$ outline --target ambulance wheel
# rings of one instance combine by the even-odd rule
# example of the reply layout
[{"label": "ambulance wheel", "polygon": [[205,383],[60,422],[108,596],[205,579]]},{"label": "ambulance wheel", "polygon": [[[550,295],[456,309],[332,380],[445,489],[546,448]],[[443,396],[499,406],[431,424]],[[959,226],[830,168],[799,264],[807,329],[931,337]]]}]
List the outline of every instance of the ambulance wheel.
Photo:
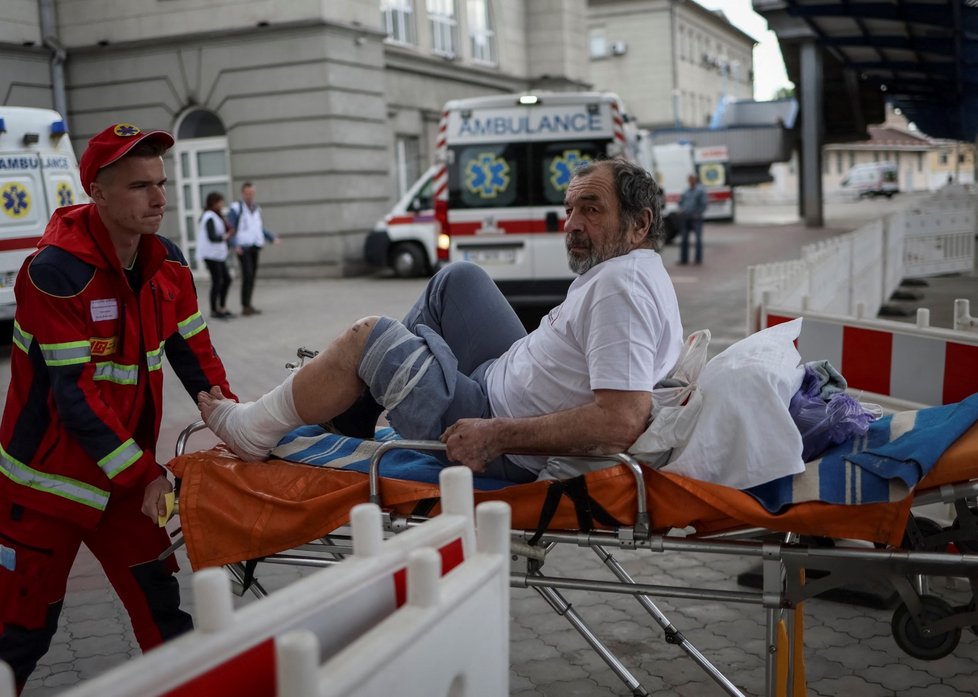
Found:
[{"label": "ambulance wheel", "polygon": [[398,278],[411,278],[424,275],[427,271],[427,264],[423,250],[417,245],[413,243],[403,243],[395,246],[390,255],[390,264]]},{"label": "ambulance wheel", "polygon": [[[912,657],[922,660],[938,660],[950,654],[957,646],[961,637],[961,627],[956,627],[947,632],[925,635],[915,622],[906,603],[901,603],[894,612],[891,624],[894,640],[903,651]],[[927,623],[941,620],[954,614],[954,609],[944,600],[932,595],[921,595],[920,600],[924,619]]]}]

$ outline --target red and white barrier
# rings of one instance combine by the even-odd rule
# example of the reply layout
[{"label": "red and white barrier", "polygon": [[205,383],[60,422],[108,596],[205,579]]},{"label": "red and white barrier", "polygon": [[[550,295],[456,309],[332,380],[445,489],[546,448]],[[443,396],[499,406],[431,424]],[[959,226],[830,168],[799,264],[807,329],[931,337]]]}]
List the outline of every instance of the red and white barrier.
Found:
[{"label": "red and white barrier", "polygon": [[383,541],[380,509],[373,504],[362,504],[351,510],[354,553],[349,559],[306,577],[235,612],[232,608],[230,582],[223,570],[206,568],[193,576],[197,629],[62,694],[67,697],[275,697],[278,673],[274,637],[302,628],[316,638],[321,663],[394,613],[408,601],[406,581],[408,555],[418,549],[431,549],[439,558],[442,573],[447,573],[477,553],[472,513],[472,471],[458,466],[441,472],[442,515]]},{"label": "red and white barrier", "polygon": [[865,401],[877,402],[892,408],[917,408],[956,402],[978,391],[978,333],[934,328],[884,320],[866,320],[772,307],[761,310],[762,326],[767,327],[799,317],[804,318],[797,348],[804,361],[828,360],[847,380],[850,392]]},{"label": "red and white barrier", "polygon": [[470,697],[505,697],[508,693],[508,607],[510,506],[501,502],[486,502],[477,507],[479,552],[445,575],[440,574],[440,557],[430,550],[418,550],[408,557],[408,603],[326,662],[319,664],[317,637],[305,631],[291,632],[276,640],[279,662],[284,669],[279,671],[279,694],[291,697],[427,697],[431,695],[466,695]]}]

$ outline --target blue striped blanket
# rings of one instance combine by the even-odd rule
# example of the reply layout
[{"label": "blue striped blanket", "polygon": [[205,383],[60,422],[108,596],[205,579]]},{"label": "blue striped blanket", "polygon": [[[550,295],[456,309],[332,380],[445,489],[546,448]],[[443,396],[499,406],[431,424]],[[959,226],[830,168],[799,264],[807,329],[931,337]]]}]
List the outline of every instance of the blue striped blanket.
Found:
[{"label": "blue striped blanket", "polygon": [[[943,452],[978,420],[978,397],[977,393],[959,403],[887,416],[871,424],[866,435],[832,447],[819,458],[808,463],[804,472],[772,481],[746,490],[770,512],[776,513],[792,503],[816,501],[838,504],[863,504],[903,500],[931,469]],[[294,462],[368,473],[370,459],[381,442],[398,438],[391,428],[378,429],[376,440],[364,440],[332,434],[318,426],[304,426],[288,434],[271,453],[275,457]],[[444,462],[434,455],[411,450],[393,450],[381,462],[381,476],[436,484]],[[494,490],[509,486],[512,482],[476,476],[474,484],[478,490]]]},{"label": "blue striped blanket", "polygon": [[[377,429],[375,440],[366,440],[334,434],[318,426],[303,426],[286,435],[271,452],[272,457],[299,463],[367,473],[371,459],[381,443],[399,438],[392,428]],[[380,467],[380,476],[391,478],[437,484],[440,472],[446,464],[433,454],[408,449],[396,449],[384,455]],[[513,485],[512,482],[475,475],[474,488],[481,490],[494,490]]]},{"label": "blue striped blanket", "polygon": [[770,512],[776,513],[792,503],[815,501],[839,504],[861,504],[899,501],[909,495],[913,488],[933,467],[945,450],[978,420],[978,393],[959,403],[890,415],[871,423],[867,435],[846,441],[827,450],[817,459],[807,463],[804,472],[784,477],[746,490]]}]

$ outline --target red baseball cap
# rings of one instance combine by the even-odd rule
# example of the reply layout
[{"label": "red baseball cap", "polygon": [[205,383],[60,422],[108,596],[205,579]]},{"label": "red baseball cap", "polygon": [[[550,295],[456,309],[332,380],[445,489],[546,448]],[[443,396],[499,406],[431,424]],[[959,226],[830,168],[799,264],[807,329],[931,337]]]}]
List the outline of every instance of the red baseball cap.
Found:
[{"label": "red baseball cap", "polygon": [[172,147],[174,139],[170,133],[161,130],[143,131],[133,124],[119,123],[108,127],[90,139],[79,164],[81,183],[86,193],[91,194],[90,186],[101,169],[117,161],[138,144],[149,138],[155,139],[165,144],[167,148]]}]

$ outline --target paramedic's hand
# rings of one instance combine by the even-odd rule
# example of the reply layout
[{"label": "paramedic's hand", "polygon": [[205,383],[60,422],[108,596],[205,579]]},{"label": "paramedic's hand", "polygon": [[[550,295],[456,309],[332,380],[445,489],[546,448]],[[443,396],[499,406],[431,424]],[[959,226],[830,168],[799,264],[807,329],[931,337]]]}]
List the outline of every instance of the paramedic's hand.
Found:
[{"label": "paramedic's hand", "polygon": [[493,434],[492,419],[460,419],[441,435],[440,440],[447,445],[447,455],[448,459],[468,467],[476,473],[484,471],[487,463],[500,454],[493,444]]},{"label": "paramedic's hand", "polygon": [[167,508],[165,496],[173,490],[172,485],[166,476],[162,475],[151,482],[145,489],[143,502],[141,512],[156,523],[160,517],[165,517],[167,513]]}]

